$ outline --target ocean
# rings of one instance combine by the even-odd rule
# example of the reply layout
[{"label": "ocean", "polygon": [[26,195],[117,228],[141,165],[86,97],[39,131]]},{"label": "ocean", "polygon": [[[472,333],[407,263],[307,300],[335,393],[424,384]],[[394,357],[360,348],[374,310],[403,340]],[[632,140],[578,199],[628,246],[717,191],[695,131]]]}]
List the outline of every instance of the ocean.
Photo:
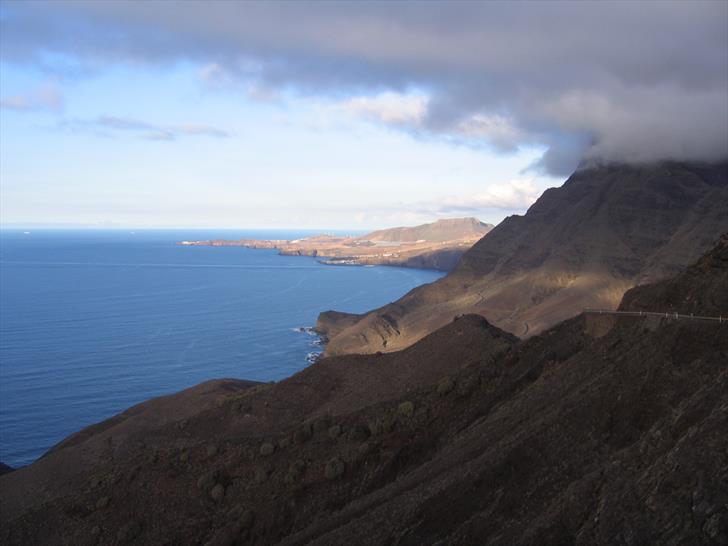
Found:
[{"label": "ocean", "polygon": [[331,266],[318,263],[315,258],[278,256],[276,251],[239,248],[180,246],[177,241],[216,238],[301,238],[313,232],[196,230],[79,230],[1,231],[0,236],[0,461],[15,467],[29,464],[64,437],[149,398],[178,391],[208,379],[230,377],[264,381],[284,379],[308,365],[307,359],[321,350],[318,338],[304,328],[314,325],[319,312],[330,309],[359,313],[395,300],[414,287],[441,278],[440,272],[390,267]]}]

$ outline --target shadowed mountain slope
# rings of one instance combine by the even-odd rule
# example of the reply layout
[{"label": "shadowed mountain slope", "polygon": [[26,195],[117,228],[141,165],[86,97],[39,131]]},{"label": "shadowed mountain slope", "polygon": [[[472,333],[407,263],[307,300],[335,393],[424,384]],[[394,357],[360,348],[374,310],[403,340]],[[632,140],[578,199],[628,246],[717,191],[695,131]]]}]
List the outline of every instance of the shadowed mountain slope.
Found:
[{"label": "shadowed mountain slope", "polygon": [[[69,439],[33,465],[0,477],[0,540],[5,544],[207,544],[365,545],[492,544],[496,545],[727,544],[728,532],[728,323],[655,318],[579,315],[521,343],[480,318],[468,314],[398,353],[326,358],[281,383],[252,386],[225,380],[139,406],[121,416],[150,416],[117,437],[113,429],[129,419],[114,418]],[[709,255],[669,282],[636,288],[625,296],[625,307],[637,309],[641,301],[659,309],[671,306],[684,311],[705,296],[701,314],[718,314],[724,304],[728,265],[725,237]],[[179,406],[179,420],[151,419],[159,404],[168,409]],[[214,396],[201,405],[193,401],[205,392]]]},{"label": "shadowed mountain slope", "polygon": [[637,311],[646,311],[653,310],[675,313],[724,317],[728,322],[728,277],[725,273],[728,268],[728,234],[724,234],[720,239],[713,251],[702,257],[681,275],[675,278],[666,279],[651,285],[637,287],[627,292],[620,306],[620,310]]},{"label": "shadowed mountain slope", "polygon": [[417,288],[395,302],[363,315],[346,316],[323,313],[317,327],[329,340],[326,355],[397,350],[407,346],[463,313],[479,313],[497,326],[525,338],[578,313],[586,307],[616,308],[624,292],[636,284],[654,281],[675,274],[707,250],[718,234],[728,230],[728,164],[689,164],[665,163],[648,166],[617,165],[585,168],[574,173],[562,187],[547,190],[524,216],[510,216],[466,252],[453,272],[437,282]]}]

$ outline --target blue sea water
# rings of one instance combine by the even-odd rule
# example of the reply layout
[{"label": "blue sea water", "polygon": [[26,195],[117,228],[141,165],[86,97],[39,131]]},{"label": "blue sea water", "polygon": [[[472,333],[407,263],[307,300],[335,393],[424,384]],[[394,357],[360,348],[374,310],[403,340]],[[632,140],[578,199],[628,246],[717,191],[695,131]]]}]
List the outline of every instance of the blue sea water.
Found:
[{"label": "blue sea water", "polygon": [[438,279],[440,272],[388,267],[325,266],[312,258],[279,256],[275,251],[237,248],[180,246],[177,241],[216,238],[296,238],[310,234],[302,232],[200,231],[30,231],[4,230],[0,232],[0,460],[13,466],[27,465],[67,435],[154,396],[170,393],[212,378],[233,377],[265,381],[282,379],[307,366],[306,355],[317,350],[315,337],[296,329],[314,325],[319,311],[331,309],[358,313],[392,301],[418,285]]}]

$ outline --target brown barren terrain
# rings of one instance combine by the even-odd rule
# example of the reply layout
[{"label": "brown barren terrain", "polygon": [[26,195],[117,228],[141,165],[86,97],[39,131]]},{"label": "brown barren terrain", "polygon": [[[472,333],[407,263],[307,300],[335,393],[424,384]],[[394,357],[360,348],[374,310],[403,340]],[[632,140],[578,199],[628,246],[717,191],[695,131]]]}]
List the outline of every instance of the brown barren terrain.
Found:
[{"label": "brown barren terrain", "polygon": [[322,262],[333,265],[389,265],[449,271],[453,269],[462,255],[494,226],[470,218],[445,219],[415,227],[404,227],[381,230],[357,237],[348,236],[321,235],[295,240],[255,240],[251,239],[229,240],[183,241],[182,245],[197,246],[232,246],[263,249],[277,249],[281,255],[296,255],[323,258]]},{"label": "brown barren terrain", "polygon": [[[254,385],[232,380],[210,382],[178,394],[148,402],[69,438],[32,465],[0,476],[0,541],[4,544],[120,545],[124,544],[285,545],[533,545],[728,544],[728,323],[655,318],[591,315],[577,316],[523,342],[474,315],[463,316],[403,351],[379,355],[356,355],[326,358],[280,383]],[[624,298],[622,310],[662,310],[718,316],[728,308],[728,235],[712,251],[683,274],[664,282],[631,290]]]}]

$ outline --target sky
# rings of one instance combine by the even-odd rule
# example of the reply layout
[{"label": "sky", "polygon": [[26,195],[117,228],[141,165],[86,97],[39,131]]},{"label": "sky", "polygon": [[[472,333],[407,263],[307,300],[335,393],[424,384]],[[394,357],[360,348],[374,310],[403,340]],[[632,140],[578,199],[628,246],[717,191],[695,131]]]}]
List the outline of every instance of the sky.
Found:
[{"label": "sky", "polygon": [[416,224],[448,217],[474,216],[495,224],[509,214],[523,214],[545,188],[560,185],[578,165],[612,162],[642,163],[666,160],[718,161],[728,157],[728,2],[336,2],[0,1],[0,226],[171,227],[366,229]]}]

